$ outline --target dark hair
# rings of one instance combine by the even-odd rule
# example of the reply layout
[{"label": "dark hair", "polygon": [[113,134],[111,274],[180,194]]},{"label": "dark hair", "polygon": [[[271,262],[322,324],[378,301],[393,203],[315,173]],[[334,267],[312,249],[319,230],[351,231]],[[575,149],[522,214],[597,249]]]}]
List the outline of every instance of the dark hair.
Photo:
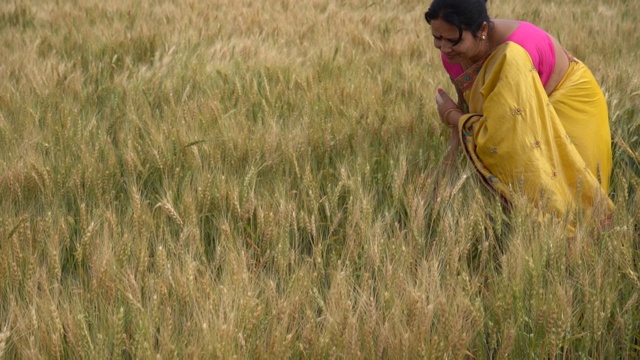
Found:
[{"label": "dark hair", "polygon": [[491,24],[486,5],[487,0],[433,0],[429,8],[424,15],[426,20],[430,25],[432,20],[440,19],[457,27],[459,34],[458,40],[453,45],[457,44],[462,38],[463,31],[469,31],[475,38],[483,23]]}]

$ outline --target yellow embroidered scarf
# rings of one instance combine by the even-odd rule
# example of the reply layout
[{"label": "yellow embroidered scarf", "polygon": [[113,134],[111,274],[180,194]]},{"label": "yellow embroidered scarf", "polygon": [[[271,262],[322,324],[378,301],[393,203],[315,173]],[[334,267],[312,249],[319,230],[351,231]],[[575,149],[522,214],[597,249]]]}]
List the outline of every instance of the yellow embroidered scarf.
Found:
[{"label": "yellow embroidered scarf", "polygon": [[546,214],[554,214],[561,217],[573,215],[576,210],[584,210],[591,216],[595,208],[603,218],[609,216],[614,206],[608,196],[571,141],[550,102],[526,51],[517,44],[508,42],[494,50],[487,58],[468,70],[457,79],[463,91],[470,112],[460,119],[459,134],[463,149],[488,186],[510,203],[516,194],[524,195],[531,204]]}]

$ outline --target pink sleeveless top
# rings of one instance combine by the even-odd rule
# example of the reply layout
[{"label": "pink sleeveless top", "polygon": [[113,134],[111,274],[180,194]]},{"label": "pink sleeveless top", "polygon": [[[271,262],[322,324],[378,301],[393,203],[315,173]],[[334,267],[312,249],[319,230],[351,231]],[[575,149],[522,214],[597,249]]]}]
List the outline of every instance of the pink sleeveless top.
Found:
[{"label": "pink sleeveless top", "polygon": [[[524,21],[520,21],[520,25],[505,41],[510,41],[516,43],[522,47],[528,52],[544,86],[548,81],[554,69],[556,60],[554,44],[551,38],[546,32],[532,24]],[[445,69],[451,78],[455,79],[464,72],[461,64],[450,64],[442,52],[441,54],[442,61]]]}]

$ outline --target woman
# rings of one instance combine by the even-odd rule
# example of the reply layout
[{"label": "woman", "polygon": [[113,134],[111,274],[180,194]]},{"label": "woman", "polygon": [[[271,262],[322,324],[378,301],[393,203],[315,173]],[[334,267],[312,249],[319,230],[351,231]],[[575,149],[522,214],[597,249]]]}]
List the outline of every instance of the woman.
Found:
[{"label": "woman", "polygon": [[561,216],[571,216],[577,208],[592,214],[594,209],[601,211],[604,218],[609,218],[613,205],[607,195],[612,164],[611,139],[605,98],[595,79],[587,67],[567,53],[553,37],[529,23],[514,20],[490,19],[486,7],[486,0],[434,0],[424,17],[431,26],[435,47],[440,50],[443,63],[453,82],[458,94],[457,104],[440,88],[435,98],[442,122],[453,128],[454,142],[461,141],[465,153],[490,187],[510,203],[517,194],[522,194],[533,204],[545,212]]}]

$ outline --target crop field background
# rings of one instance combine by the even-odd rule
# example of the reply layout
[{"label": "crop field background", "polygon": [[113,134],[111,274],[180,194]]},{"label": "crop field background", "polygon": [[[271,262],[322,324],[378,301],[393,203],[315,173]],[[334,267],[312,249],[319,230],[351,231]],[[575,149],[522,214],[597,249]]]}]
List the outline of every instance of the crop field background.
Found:
[{"label": "crop field background", "polygon": [[446,162],[448,130],[438,120],[434,98],[438,86],[453,93],[423,15],[430,2],[411,0],[179,0],[7,0],[0,3],[0,359],[155,359],[408,358],[451,359],[536,358],[625,359],[640,358],[640,33],[638,0],[488,1],[491,16],[527,20],[545,28],[592,70],[604,90],[609,106],[614,155],[611,196],[616,205],[613,227],[604,233],[581,223],[576,239],[568,240],[561,221],[535,222],[524,205],[507,212],[483,187],[462,156]]}]

